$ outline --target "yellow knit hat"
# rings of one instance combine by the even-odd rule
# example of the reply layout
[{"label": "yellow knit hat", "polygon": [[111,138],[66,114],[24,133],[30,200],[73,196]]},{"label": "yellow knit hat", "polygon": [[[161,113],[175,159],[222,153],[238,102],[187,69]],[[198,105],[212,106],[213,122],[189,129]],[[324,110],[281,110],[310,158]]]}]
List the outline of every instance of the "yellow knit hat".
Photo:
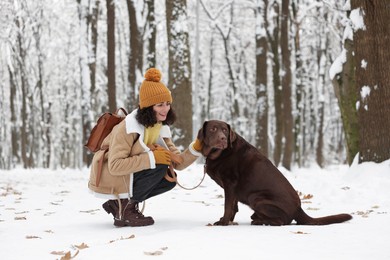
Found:
[{"label": "yellow knit hat", "polygon": [[164,84],[160,82],[162,75],[158,69],[154,68],[151,68],[146,71],[145,76],[144,74],[145,79],[141,85],[139,92],[139,105],[141,109],[163,102],[168,102],[172,103],[172,98],[171,93],[168,89]]}]

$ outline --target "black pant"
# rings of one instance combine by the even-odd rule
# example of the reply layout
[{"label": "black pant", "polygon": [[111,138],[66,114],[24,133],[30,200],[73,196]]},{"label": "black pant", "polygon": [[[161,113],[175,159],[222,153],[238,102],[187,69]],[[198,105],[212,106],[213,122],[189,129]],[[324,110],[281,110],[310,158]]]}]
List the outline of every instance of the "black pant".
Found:
[{"label": "black pant", "polygon": [[167,181],[164,177],[168,169],[168,165],[158,164],[155,169],[149,169],[134,173],[133,182],[133,196],[131,199],[136,201],[141,202],[151,197],[161,194],[170,190],[174,188],[176,184],[175,182],[171,182]]}]

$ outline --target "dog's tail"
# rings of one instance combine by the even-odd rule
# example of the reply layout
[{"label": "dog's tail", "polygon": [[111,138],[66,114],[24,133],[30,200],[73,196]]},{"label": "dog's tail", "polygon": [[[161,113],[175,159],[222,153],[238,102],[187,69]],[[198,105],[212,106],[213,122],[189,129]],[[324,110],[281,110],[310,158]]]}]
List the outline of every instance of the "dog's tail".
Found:
[{"label": "dog's tail", "polygon": [[344,222],[349,220],[352,219],[352,216],[348,214],[341,214],[326,216],[325,217],[313,218],[308,215],[304,212],[302,208],[300,208],[297,213],[294,219],[296,220],[298,226],[299,225],[326,225]]}]

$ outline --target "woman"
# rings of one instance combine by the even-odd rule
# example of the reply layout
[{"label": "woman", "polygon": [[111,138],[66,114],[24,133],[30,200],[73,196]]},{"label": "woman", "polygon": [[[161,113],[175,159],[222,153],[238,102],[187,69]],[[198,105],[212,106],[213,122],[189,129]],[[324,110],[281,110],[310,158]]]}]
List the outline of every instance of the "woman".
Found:
[{"label": "woman", "polygon": [[[171,107],[172,97],[167,87],[161,81],[161,74],[159,70],[152,68],[145,73],[145,79],[140,87],[139,96],[139,108],[130,113],[123,121],[113,128],[112,132],[103,140],[102,147],[110,147],[105,154],[101,151],[95,153],[92,163],[89,184],[89,188],[99,196],[110,199],[102,205],[107,213],[114,215],[114,226],[142,226],[151,225],[155,222],[152,217],[146,217],[138,210],[138,204],[152,197],[171,190],[176,184],[167,175],[169,171],[168,167],[172,164],[175,169],[182,170],[195,161],[200,155],[200,144],[198,140],[194,142],[182,153],[177,149],[171,139],[171,134],[169,126],[175,122],[175,113]],[[104,156],[101,177],[97,178],[99,160]],[[172,161],[172,153],[178,155],[180,160]]]}]

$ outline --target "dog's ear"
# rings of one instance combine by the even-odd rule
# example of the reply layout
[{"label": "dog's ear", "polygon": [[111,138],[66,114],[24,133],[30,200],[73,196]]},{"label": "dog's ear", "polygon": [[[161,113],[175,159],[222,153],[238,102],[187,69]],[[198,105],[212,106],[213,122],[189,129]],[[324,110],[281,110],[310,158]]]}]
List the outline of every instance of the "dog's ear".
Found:
[{"label": "dog's ear", "polygon": [[231,148],[233,144],[233,143],[236,139],[237,137],[235,132],[228,123],[227,125],[229,130],[229,143]]},{"label": "dog's ear", "polygon": [[203,143],[204,138],[205,134],[206,127],[207,123],[207,122],[206,120],[203,124],[202,128],[200,128],[197,135],[197,139]]}]

